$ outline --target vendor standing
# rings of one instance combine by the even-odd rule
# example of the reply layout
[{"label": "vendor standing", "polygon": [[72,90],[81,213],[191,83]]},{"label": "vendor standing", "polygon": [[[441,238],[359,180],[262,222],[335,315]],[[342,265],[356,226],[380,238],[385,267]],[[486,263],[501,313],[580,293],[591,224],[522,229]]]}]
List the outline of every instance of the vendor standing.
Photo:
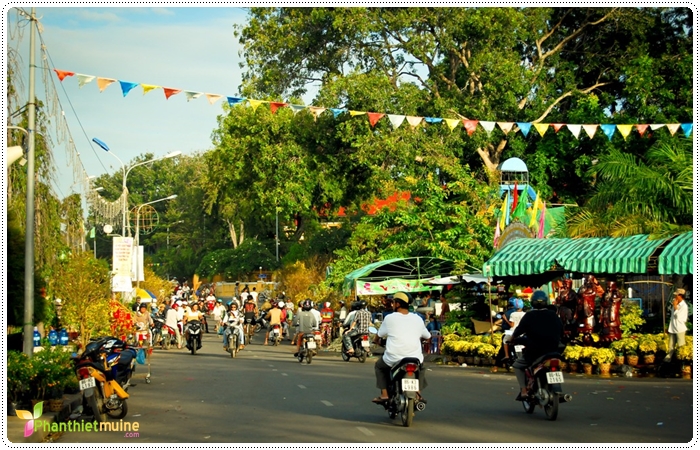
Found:
[{"label": "vendor standing", "polygon": [[668,329],[669,339],[668,352],[664,360],[666,362],[670,362],[672,358],[673,354],[677,347],[685,345],[685,335],[687,328],[686,323],[688,319],[688,306],[685,301],[686,290],[678,288],[673,292],[674,298],[672,305],[673,309]]}]

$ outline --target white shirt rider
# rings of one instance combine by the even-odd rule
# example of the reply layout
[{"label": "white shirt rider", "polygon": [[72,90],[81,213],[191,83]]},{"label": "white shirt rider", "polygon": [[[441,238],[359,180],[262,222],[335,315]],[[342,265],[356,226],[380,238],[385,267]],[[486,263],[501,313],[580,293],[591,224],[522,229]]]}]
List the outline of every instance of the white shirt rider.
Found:
[{"label": "white shirt rider", "polygon": [[416,314],[410,313],[406,314],[394,313],[386,316],[377,334],[380,338],[387,338],[385,350],[382,358],[387,365],[392,366],[396,364],[403,359],[408,357],[417,358],[422,364],[423,360],[422,344],[418,336],[423,339],[427,339],[431,337],[430,333],[427,329],[422,318]]}]

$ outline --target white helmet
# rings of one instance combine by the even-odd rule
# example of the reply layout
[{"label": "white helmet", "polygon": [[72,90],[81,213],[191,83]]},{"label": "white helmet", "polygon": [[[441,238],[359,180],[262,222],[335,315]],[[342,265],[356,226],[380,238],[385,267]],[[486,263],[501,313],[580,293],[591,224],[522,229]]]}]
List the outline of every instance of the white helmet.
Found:
[{"label": "white helmet", "polygon": [[285,303],[282,301],[281,300],[278,304],[279,308],[285,308]]}]

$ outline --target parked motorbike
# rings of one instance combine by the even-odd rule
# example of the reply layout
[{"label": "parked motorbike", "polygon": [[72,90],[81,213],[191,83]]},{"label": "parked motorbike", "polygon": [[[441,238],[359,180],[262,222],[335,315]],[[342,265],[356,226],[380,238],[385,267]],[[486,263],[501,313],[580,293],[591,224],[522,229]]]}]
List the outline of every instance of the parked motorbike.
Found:
[{"label": "parked motorbike", "polygon": [[80,389],[83,393],[84,402],[90,407],[97,422],[103,422],[107,420],[107,416],[117,419],[122,419],[126,416],[128,409],[126,399],[130,398],[127,392],[131,377],[135,369],[135,360],[136,352],[124,342],[113,337],[104,337],[88,344],[82,354],[74,359],[75,367]]},{"label": "parked motorbike", "polygon": [[191,352],[192,356],[201,348],[202,336],[201,338],[202,323],[197,320],[191,320],[193,321],[188,321],[185,327],[186,332],[188,332],[187,347]]},{"label": "parked motorbike", "polygon": [[[525,371],[527,382],[528,396],[522,402],[523,407],[527,414],[532,414],[536,406],[542,407],[548,420],[553,421],[557,419],[559,408],[559,404],[571,401],[573,396],[562,392],[561,384],[565,382],[560,366],[561,354],[557,352],[553,352],[544,355],[536,359]],[[525,346],[517,342],[523,342],[516,339],[514,347],[517,356],[519,357]]]},{"label": "parked motorbike", "polygon": [[302,338],[302,343],[297,357],[299,362],[302,363],[306,359],[307,363],[311,364],[313,356],[316,356],[316,351],[317,345],[314,333],[305,333]]},{"label": "parked motorbike", "polygon": [[276,325],[272,325],[270,331],[269,336],[269,340],[272,344],[272,345],[276,346],[280,344],[282,340],[282,332],[281,325],[279,324],[274,324]]},{"label": "parked motorbike", "polygon": [[364,333],[352,337],[351,341],[353,348],[354,353],[352,354],[347,353],[347,349],[343,341],[341,356],[344,361],[349,362],[352,357],[358,358],[361,363],[365,363],[366,359],[370,354],[370,348],[369,333]]}]

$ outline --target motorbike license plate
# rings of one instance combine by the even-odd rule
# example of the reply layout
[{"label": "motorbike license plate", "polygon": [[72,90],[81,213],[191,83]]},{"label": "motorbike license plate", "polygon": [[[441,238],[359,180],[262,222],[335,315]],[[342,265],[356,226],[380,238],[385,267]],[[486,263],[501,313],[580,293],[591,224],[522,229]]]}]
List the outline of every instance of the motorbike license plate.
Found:
[{"label": "motorbike license plate", "polygon": [[546,372],[547,382],[550,384],[564,383],[564,379],[563,374],[560,370],[556,372]]},{"label": "motorbike license plate", "polygon": [[514,348],[516,352],[521,353],[524,347],[523,345],[515,345]]},{"label": "motorbike license plate", "polygon": [[79,387],[81,391],[87,389],[96,387],[96,382],[94,377],[90,377],[79,380]]},{"label": "motorbike license plate", "polygon": [[316,348],[316,344],[315,341],[310,341],[312,340],[308,341],[307,342],[306,344],[308,349],[314,349]]},{"label": "motorbike license plate", "polygon": [[362,340],[361,344],[363,348],[369,348],[370,346],[370,344],[368,340]]},{"label": "motorbike license plate", "polygon": [[402,379],[402,390],[405,391],[416,391],[416,393],[419,389],[419,381],[416,379]]},{"label": "motorbike license plate", "polygon": [[274,328],[273,331],[274,334],[279,334],[279,330],[278,328]]}]

